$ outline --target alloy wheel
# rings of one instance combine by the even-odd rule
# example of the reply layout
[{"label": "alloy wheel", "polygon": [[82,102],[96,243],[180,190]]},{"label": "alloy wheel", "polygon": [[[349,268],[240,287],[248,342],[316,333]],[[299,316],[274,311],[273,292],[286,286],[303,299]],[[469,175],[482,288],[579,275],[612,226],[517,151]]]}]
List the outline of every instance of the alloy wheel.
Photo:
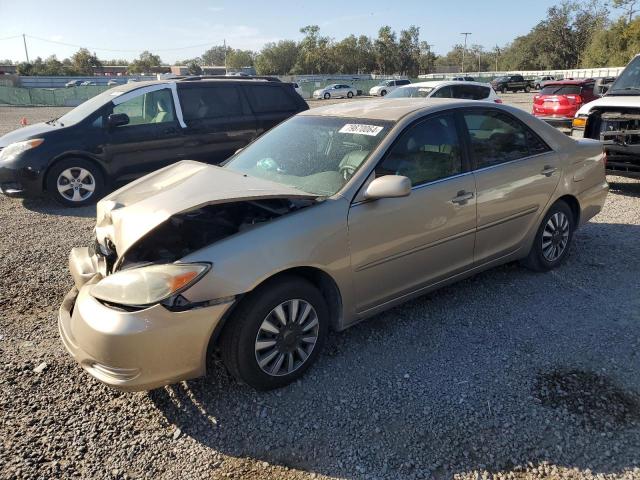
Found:
[{"label": "alloy wheel", "polygon": [[545,259],[550,262],[554,262],[560,258],[564,252],[568,244],[570,231],[570,222],[566,215],[562,212],[555,212],[548,220],[542,233],[542,252]]},{"label": "alloy wheel", "polygon": [[315,347],[319,334],[319,323],[316,311],[312,305],[303,299],[292,299],[281,303],[272,310],[264,319],[258,331],[255,342],[255,358],[261,370],[265,373],[272,376],[281,376],[290,374],[302,366],[308,359]]},{"label": "alloy wheel", "polygon": [[96,182],[94,176],[89,170],[79,167],[73,167],[63,170],[59,175],[56,182],[58,191],[62,197],[69,201],[76,202],[81,202],[86,200],[93,195],[96,187]]}]

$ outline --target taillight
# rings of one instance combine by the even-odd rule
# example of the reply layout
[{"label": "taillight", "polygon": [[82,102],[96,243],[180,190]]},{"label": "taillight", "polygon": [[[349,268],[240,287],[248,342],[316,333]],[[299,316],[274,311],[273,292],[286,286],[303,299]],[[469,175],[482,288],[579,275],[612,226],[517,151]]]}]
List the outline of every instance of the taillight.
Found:
[{"label": "taillight", "polygon": [[503,102],[501,99],[497,98],[498,99],[494,99],[494,102],[500,104],[504,103]]},{"label": "taillight", "polygon": [[607,156],[606,149],[603,148],[602,155],[603,164],[606,170],[607,160]]}]

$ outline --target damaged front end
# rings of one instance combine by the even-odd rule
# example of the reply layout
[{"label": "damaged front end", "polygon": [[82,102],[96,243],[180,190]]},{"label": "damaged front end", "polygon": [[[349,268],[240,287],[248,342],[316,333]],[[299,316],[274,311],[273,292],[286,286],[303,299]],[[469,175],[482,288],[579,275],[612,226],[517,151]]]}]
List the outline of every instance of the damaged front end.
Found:
[{"label": "damaged front end", "polygon": [[585,136],[599,140],[604,144],[606,153],[606,168],[608,174],[618,175],[636,178],[640,178],[640,109],[615,108],[617,109],[596,109],[590,115]]}]

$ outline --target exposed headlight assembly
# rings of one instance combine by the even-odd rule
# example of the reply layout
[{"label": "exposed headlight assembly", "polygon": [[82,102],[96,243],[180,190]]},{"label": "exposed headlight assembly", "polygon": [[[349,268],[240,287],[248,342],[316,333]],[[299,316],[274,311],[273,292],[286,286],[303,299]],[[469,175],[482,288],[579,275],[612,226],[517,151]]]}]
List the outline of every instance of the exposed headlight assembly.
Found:
[{"label": "exposed headlight assembly", "polygon": [[175,264],[153,265],[121,271],[108,276],[93,286],[90,293],[96,298],[112,303],[130,306],[146,306],[158,303],[185,290],[202,278],[210,268],[209,264],[192,263],[188,264]]},{"label": "exposed headlight assembly", "polygon": [[24,141],[17,142],[10,144],[0,151],[0,161],[10,161],[16,158],[17,156],[26,151],[37,147],[43,143],[45,139],[33,139]]}]

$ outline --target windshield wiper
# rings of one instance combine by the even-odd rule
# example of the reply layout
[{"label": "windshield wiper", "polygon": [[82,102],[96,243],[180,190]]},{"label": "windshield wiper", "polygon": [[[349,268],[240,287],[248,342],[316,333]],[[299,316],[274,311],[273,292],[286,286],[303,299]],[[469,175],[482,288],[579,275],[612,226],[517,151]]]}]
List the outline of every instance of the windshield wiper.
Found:
[{"label": "windshield wiper", "polygon": [[60,117],[56,117],[50,120],[45,122],[45,123],[53,125]]}]

